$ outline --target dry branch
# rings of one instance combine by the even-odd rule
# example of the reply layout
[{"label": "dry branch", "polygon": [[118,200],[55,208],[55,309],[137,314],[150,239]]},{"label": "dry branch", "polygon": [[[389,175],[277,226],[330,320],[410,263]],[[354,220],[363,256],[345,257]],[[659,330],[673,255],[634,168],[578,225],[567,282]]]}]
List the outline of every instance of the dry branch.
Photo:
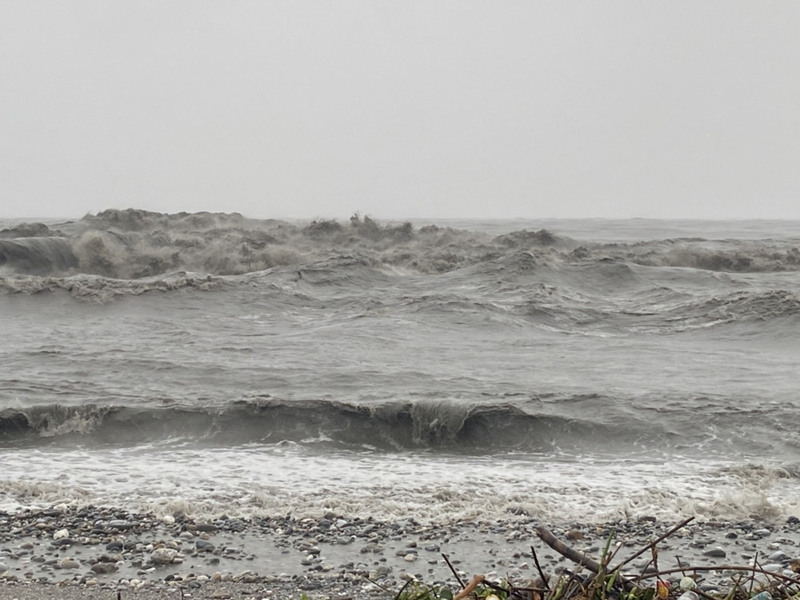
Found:
[{"label": "dry branch", "polygon": [[581,566],[584,566],[591,571],[596,574],[601,571],[601,564],[581,552],[574,549],[555,537],[549,530],[543,527],[537,527],[536,532],[540,539],[560,554]]},{"label": "dry branch", "polygon": [[685,526],[696,518],[692,516],[686,519],[673,527],[665,533],[657,538],[652,542],[628,558],[617,567],[621,569],[621,568],[651,548],[655,548],[656,545],[672,535],[677,531]]},{"label": "dry branch", "polygon": [[473,592],[478,585],[484,581],[484,575],[475,575],[469,584],[460,592],[454,596],[453,600],[460,600],[466,597]]},{"label": "dry branch", "polygon": [[[766,592],[777,594],[776,598],[787,600],[800,600],[800,578],[763,569],[756,558],[752,566],[729,565],[693,566],[682,564],[679,557],[675,557],[678,567],[662,570],[658,568],[658,544],[693,520],[689,518],[674,526],[633,554],[615,565],[610,565],[623,544],[618,544],[614,552],[608,552],[613,537],[609,537],[601,562],[559,540],[545,527],[536,527],[536,533],[540,539],[559,554],[577,564],[579,568],[574,572],[564,569],[552,585],[548,585],[548,578],[539,563],[535,548],[531,549],[543,587],[517,587],[508,582],[497,584],[488,581],[481,575],[475,575],[466,586],[446,555],[442,555],[462,588],[454,597],[450,592],[441,595],[436,588],[424,588],[407,591],[408,583],[398,594],[395,600],[440,600],[445,597],[454,600],[478,599],[496,591],[498,598],[509,600],[665,600],[675,597],[687,588],[682,583],[681,588],[671,592],[662,578],[678,573],[733,571],[739,575],[731,575],[733,587],[722,597],[715,592],[707,592],[693,585],[692,593],[681,596],[702,600],[751,600],[754,585]],[[639,575],[629,574],[623,578],[621,569],[649,550],[653,555]],[[656,586],[648,586],[642,582],[649,579],[658,579]],[[582,566],[592,574],[578,575]],[[763,574],[767,582],[760,581]]]},{"label": "dry branch", "polygon": [[[581,552],[574,549],[555,537],[550,531],[543,527],[539,527],[536,529],[538,537],[556,551],[581,566],[584,566],[595,574],[605,573],[606,571],[603,565]],[[635,588],[635,584],[620,575],[616,578],[622,586],[629,591]],[[613,568],[611,571],[617,570]]]}]

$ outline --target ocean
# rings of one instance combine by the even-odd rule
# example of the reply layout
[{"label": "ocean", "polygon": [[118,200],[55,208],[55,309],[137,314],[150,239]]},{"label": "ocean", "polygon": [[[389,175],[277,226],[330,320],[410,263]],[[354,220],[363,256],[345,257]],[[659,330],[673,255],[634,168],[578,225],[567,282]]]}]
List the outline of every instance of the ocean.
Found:
[{"label": "ocean", "polygon": [[164,214],[135,210],[107,210],[78,220],[0,221],[0,512],[64,504],[120,507],[129,511],[235,517],[334,514],[438,523],[523,515],[545,522],[598,522],[645,517],[676,521],[692,514],[701,520],[800,517],[800,221],[529,220],[381,222],[355,215],[349,220],[280,221],[250,219],[238,214]]}]

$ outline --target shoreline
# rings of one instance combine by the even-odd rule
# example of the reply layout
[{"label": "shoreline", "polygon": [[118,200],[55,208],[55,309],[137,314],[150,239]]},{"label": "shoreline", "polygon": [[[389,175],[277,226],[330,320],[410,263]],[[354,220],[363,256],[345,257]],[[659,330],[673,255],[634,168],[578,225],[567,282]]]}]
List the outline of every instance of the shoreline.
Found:
[{"label": "shoreline", "polygon": [[[568,523],[549,525],[523,515],[504,515],[500,518],[444,524],[424,524],[411,519],[384,521],[328,513],[322,517],[271,516],[254,519],[218,518],[202,522],[183,515],[160,517],[150,514],[129,513],[121,509],[91,507],[75,508],[62,505],[43,510],[0,514],[0,600],[39,600],[47,598],[111,598],[119,592],[122,598],[301,598],[348,598],[354,600],[392,597],[410,577],[427,584],[444,583],[458,587],[445,556],[465,581],[479,573],[521,586],[538,577],[531,546],[547,575],[577,567],[539,540],[535,530],[540,524],[574,548],[598,559],[612,531],[621,545],[612,564],[629,557],[677,524],[657,522],[654,518],[595,524]],[[800,559],[800,520],[793,517],[781,522],[764,520],[691,522],[658,544],[660,568],[679,566],[752,565],[755,558],[768,570],[789,572],[792,561]],[[703,574],[702,581],[710,590],[730,579],[722,570]],[[625,568],[639,574],[648,565],[651,552],[646,552]]]}]

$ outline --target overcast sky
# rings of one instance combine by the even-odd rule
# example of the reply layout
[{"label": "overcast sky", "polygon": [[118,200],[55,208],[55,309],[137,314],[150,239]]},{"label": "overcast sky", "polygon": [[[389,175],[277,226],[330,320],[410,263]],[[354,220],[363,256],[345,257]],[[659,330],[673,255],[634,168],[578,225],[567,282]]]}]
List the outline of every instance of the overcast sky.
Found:
[{"label": "overcast sky", "polygon": [[357,211],[379,218],[444,217],[611,217],[800,218],[800,1],[720,1],[354,0],[96,0],[0,0],[0,217],[77,217],[108,208],[140,208],[159,211],[237,211],[252,217],[345,218]]}]

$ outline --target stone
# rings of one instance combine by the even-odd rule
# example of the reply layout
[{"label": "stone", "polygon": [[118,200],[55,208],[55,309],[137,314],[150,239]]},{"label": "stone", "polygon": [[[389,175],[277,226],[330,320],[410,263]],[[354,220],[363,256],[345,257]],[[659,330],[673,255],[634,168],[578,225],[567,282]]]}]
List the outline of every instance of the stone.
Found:
[{"label": "stone", "polygon": [[107,562],[98,562],[91,566],[92,571],[98,574],[107,574],[112,573],[117,571],[119,569],[115,563]]},{"label": "stone", "polygon": [[57,563],[57,568],[64,569],[75,569],[80,567],[80,563],[76,560],[72,558],[64,558]]},{"label": "stone", "polygon": [[201,552],[213,552],[215,549],[215,545],[209,541],[201,539],[197,539],[195,545],[197,550]]},{"label": "stone", "polygon": [[753,531],[754,534],[759,536],[762,537],[767,537],[771,535],[771,530],[764,528],[760,528],[762,529],[757,529]]},{"label": "stone", "polygon": [[573,541],[578,541],[584,539],[584,534],[580,531],[576,529],[570,529],[566,534],[566,539]]},{"label": "stone", "polygon": [[74,545],[76,543],[75,540],[69,537],[65,537],[57,540],[54,540],[53,545],[61,549],[65,547]]},{"label": "stone", "polygon": [[238,575],[234,576],[234,581],[244,583],[257,583],[259,579],[258,575],[248,570],[243,572]]},{"label": "stone", "polygon": [[176,550],[164,547],[157,547],[150,554],[150,561],[156,564],[170,564],[174,562],[178,555]]},{"label": "stone", "polygon": [[102,554],[97,560],[97,562],[112,563],[117,563],[123,561],[123,558],[121,554]]},{"label": "stone", "polygon": [[768,556],[770,561],[779,562],[783,562],[790,561],[791,557],[785,553],[781,551],[777,551],[773,553]]}]

